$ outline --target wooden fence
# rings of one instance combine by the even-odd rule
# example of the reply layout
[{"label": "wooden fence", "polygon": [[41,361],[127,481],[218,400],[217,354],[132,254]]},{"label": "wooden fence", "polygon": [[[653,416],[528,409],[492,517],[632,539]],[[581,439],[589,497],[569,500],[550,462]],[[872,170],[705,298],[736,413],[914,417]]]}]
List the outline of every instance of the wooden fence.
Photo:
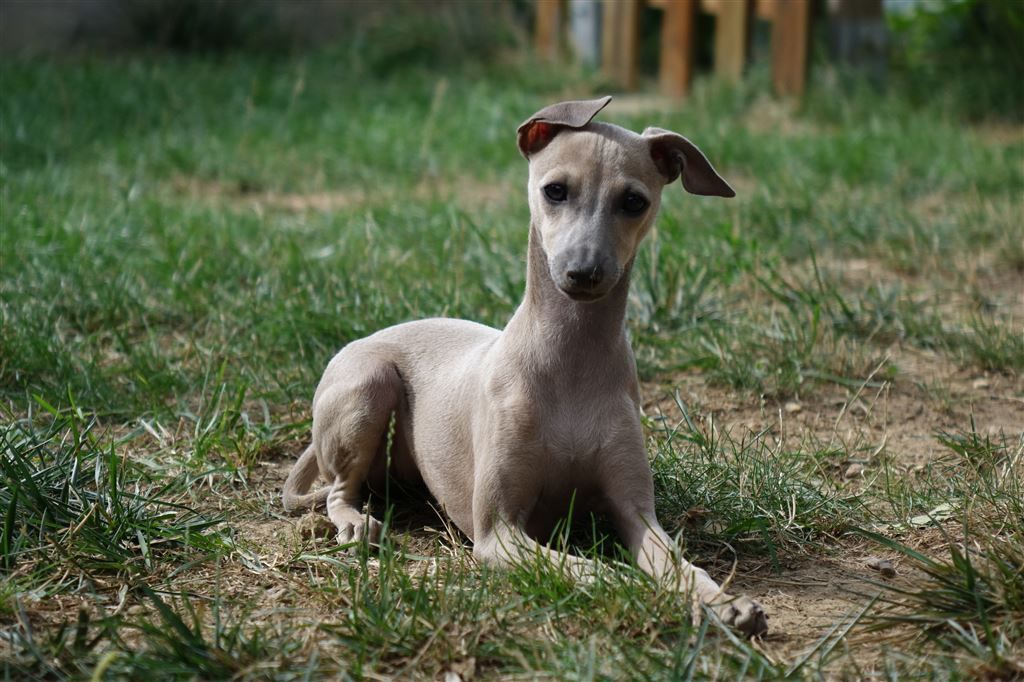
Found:
[{"label": "wooden fence", "polygon": [[[658,80],[664,94],[677,97],[685,96],[691,83],[695,50],[695,26],[698,12],[715,17],[713,68],[715,76],[734,81],[742,77],[747,60],[751,22],[756,18],[771,23],[771,54],[773,81],[776,92],[782,95],[801,95],[806,82],[811,0],[604,0],[600,4],[601,43],[600,56],[601,66],[612,79],[625,89],[636,89],[638,82],[638,47],[641,11],[645,4],[662,12]],[[566,16],[567,0],[536,0],[536,48],[541,55],[554,56],[562,49],[567,26]],[[600,0],[568,0],[573,6],[592,5]]]}]

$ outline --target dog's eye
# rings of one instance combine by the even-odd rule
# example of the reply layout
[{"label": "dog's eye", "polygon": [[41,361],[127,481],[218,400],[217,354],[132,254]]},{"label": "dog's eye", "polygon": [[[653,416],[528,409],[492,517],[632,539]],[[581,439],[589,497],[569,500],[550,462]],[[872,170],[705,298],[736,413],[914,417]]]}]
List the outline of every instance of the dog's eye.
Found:
[{"label": "dog's eye", "polygon": [[567,188],[564,184],[558,183],[551,183],[544,186],[543,191],[546,197],[551,201],[556,203],[565,201],[567,198]]},{"label": "dog's eye", "polygon": [[646,210],[649,205],[648,200],[643,196],[635,192],[627,192],[623,200],[622,205],[623,210],[628,214],[635,216],[642,214]]}]

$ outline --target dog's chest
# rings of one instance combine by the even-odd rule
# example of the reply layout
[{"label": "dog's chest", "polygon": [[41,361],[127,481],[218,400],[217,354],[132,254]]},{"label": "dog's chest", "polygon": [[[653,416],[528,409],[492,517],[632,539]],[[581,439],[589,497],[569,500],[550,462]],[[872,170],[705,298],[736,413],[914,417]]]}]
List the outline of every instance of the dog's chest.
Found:
[{"label": "dog's chest", "polygon": [[584,395],[580,394],[572,400],[560,400],[543,408],[547,417],[543,422],[545,432],[540,441],[546,444],[544,460],[564,473],[581,471],[585,473],[592,472],[600,460],[622,447],[627,435],[632,431],[631,426],[640,419],[635,406],[626,394]]}]

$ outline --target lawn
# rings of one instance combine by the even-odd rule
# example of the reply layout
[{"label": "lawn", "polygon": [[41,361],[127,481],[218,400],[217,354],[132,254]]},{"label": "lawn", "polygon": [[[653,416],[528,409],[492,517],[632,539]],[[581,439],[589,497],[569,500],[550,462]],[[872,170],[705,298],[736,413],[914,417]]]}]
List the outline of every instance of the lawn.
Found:
[{"label": "lawn", "polygon": [[[610,567],[593,585],[575,586],[555,567],[540,564],[498,574],[475,565],[470,545],[413,490],[373,503],[389,528],[381,548],[342,552],[315,517],[287,517],[278,503],[282,480],[309,438],[309,400],[324,364],[344,344],[389,324],[427,316],[464,317],[501,327],[522,296],[527,231],[526,166],[515,148],[515,126],[545,103],[606,92],[599,78],[511,59],[493,66],[386,67],[325,51],[301,56],[105,57],[5,61],[0,67],[0,528],[0,658],[6,678],[425,678],[680,679],[726,677],[1011,677],[1024,674],[1024,130],[1018,124],[966,124],[939,102],[922,106],[825,69],[801,105],[774,100],[759,73],[737,88],[701,81],[684,105],[647,96],[619,96],[600,117],[636,129],[652,124],[684,133],[700,145],[739,193],[733,201],[695,198],[668,186],[661,216],[635,267],[628,323],[638,359],[660,518],[695,562],[767,606],[772,630],[764,640],[744,642],[657,589],[626,564],[602,520],[579,519],[562,541]],[[896,575],[870,567],[888,559]]]}]

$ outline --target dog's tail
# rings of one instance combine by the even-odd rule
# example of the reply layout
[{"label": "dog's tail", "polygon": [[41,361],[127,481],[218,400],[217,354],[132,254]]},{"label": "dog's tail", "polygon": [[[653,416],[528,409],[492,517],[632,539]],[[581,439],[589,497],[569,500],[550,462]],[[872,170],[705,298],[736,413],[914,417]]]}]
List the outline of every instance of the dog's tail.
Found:
[{"label": "dog's tail", "polygon": [[325,505],[330,486],[324,486],[312,492],[308,491],[319,475],[319,470],[314,445],[310,444],[293,466],[283,486],[282,500],[284,508],[287,512],[303,511]]}]

